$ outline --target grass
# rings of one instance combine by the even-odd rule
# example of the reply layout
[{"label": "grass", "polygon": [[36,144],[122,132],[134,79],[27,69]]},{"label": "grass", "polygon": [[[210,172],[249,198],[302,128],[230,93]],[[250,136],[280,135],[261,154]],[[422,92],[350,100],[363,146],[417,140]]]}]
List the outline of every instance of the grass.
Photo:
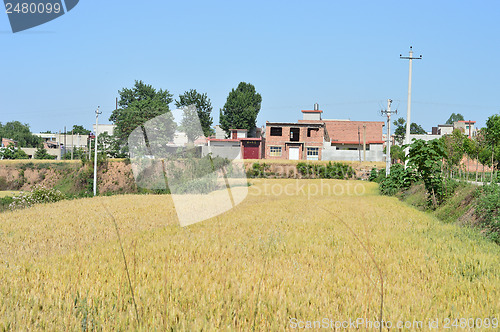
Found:
[{"label": "grass", "polygon": [[[376,184],[356,181],[324,180],[252,180],[248,198],[234,209],[204,222],[180,229],[170,195],[131,195],[91,198],[37,206],[26,210],[2,213],[0,227],[0,329],[66,330],[253,330],[260,331],[289,329],[291,320],[354,319],[378,320],[380,311],[380,283],[374,259],[382,271],[384,283],[383,320],[391,322],[420,320],[454,318],[500,318],[500,254],[498,247],[471,230],[442,222],[391,197],[378,196]],[[112,213],[118,225],[139,317],[138,321],[121,250],[113,223],[104,206]]]},{"label": "grass", "polygon": [[370,167],[385,168],[386,164],[385,162],[369,162],[349,161],[334,161],[322,160],[318,161],[298,160],[276,159],[244,159],[243,161],[246,163],[255,163],[278,164],[282,164],[293,165],[301,162],[305,162],[319,164],[326,164],[330,162],[334,163],[335,162],[342,163],[350,165],[354,167],[356,166],[361,167]]},{"label": "grass", "polygon": [[9,196],[13,196],[19,193],[19,191],[9,190],[11,191],[0,191],[0,198],[2,197]]}]

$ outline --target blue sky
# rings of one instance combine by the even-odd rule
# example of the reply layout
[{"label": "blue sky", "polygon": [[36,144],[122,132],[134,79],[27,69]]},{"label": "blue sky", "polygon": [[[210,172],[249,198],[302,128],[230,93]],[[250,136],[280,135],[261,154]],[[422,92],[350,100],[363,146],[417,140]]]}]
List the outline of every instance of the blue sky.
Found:
[{"label": "blue sky", "polygon": [[0,14],[1,63],[0,82],[0,123],[16,120],[30,124],[32,131],[57,131],[79,123],[90,129],[95,119],[94,110],[98,104],[103,112],[99,122],[107,124],[120,88],[133,86],[136,79],[170,91],[175,97],[192,88],[208,94],[214,108],[214,125],[230,90],[243,81],[253,83],[263,99],[258,126],[268,121],[295,121],[301,117],[300,109],[310,109],[318,102],[325,118],[349,118],[353,120],[385,121],[379,112],[392,99],[401,116],[406,117],[408,61],[399,59],[400,53],[407,55],[411,44],[416,55],[422,54],[424,58],[413,63],[412,120],[430,131],[432,126],[445,122],[452,112],[459,113],[483,126],[490,115],[500,112],[500,72],[497,58],[500,53],[499,1],[302,1],[147,1],[111,0],[101,1],[82,0],[73,10],[53,21],[27,31],[12,34],[6,13]]}]

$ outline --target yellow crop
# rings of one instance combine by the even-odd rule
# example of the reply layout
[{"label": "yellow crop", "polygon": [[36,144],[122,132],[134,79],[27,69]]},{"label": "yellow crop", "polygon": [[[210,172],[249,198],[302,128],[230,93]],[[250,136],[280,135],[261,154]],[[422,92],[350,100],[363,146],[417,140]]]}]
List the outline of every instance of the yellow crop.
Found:
[{"label": "yellow crop", "polygon": [[[265,331],[290,329],[297,323],[356,320],[375,321],[379,319],[381,300],[381,274],[383,282],[383,320],[394,325],[399,321],[423,321],[423,330],[428,330],[428,319],[440,319],[439,331],[447,318],[500,319],[500,249],[466,228],[443,223],[400,202],[395,198],[378,196],[376,184],[357,181],[323,180],[254,180],[246,200],[232,210],[206,221],[181,228],[170,196],[128,195],[66,201],[0,214],[0,329],[15,330],[214,330]],[[109,210],[118,226],[130,277],[131,291],[119,241]]]}]

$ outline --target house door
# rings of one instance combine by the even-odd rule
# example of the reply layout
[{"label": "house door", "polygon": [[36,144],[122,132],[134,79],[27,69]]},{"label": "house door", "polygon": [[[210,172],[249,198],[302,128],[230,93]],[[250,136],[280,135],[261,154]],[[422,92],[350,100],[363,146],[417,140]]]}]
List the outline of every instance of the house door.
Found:
[{"label": "house door", "polygon": [[289,160],[299,160],[299,147],[289,147]]}]

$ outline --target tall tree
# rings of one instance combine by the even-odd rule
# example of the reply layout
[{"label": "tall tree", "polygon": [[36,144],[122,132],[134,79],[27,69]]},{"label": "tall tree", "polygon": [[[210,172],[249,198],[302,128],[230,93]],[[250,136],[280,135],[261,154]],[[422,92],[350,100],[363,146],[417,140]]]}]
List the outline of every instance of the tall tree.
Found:
[{"label": "tall tree", "polygon": [[240,82],[237,88],[231,91],[228,96],[224,106],[220,111],[220,122],[221,128],[228,132],[230,128],[253,130],[256,126],[256,119],[261,107],[262,98],[260,94],[256,92],[255,88],[251,83]]},{"label": "tall tree", "polygon": [[[497,170],[500,165],[500,114],[497,114],[490,116],[486,122],[486,128],[485,137],[487,142],[490,147],[491,151],[491,164],[493,169],[496,165]],[[493,170],[492,168],[491,178],[491,182],[493,182]]]},{"label": "tall tree", "polygon": [[4,125],[0,124],[0,138],[4,138],[11,139],[16,141],[18,147],[31,147],[35,148],[42,142],[42,138],[34,135],[31,133],[30,128],[28,124],[23,124],[18,121],[11,121],[13,122],[8,122]]},{"label": "tall tree", "polygon": [[119,91],[120,98],[118,104],[120,108],[113,111],[109,119],[116,125],[115,134],[124,144],[133,130],[144,125],[144,123],[161,115],[166,114],[162,119],[161,124],[155,124],[162,126],[158,130],[172,138],[175,130],[175,124],[168,105],[173,101],[172,96],[167,90],[157,90],[152,86],[136,80],[133,88],[124,88]]},{"label": "tall tree", "polygon": [[464,117],[460,113],[454,114],[456,113],[452,113],[448,120],[447,119],[446,124],[453,124],[455,122],[460,121],[464,121]]},{"label": "tall tree", "polygon": [[73,125],[73,127],[71,131],[74,135],[89,135],[91,131],[86,129],[81,125]]},{"label": "tall tree", "polygon": [[203,134],[207,137],[214,133],[212,128],[213,118],[211,117],[212,107],[211,102],[206,93],[199,93],[194,89],[189,90],[183,93],[185,94],[179,95],[179,99],[174,102],[177,108],[183,107],[192,106],[196,107],[197,115],[203,131]]},{"label": "tall tree", "polygon": [[[398,144],[402,144],[405,138],[406,132],[406,120],[401,117],[396,120],[392,121],[395,126],[395,131],[394,133],[396,140],[400,143]],[[412,122],[410,126],[410,134],[426,134],[426,131],[419,125],[413,122]]]}]

